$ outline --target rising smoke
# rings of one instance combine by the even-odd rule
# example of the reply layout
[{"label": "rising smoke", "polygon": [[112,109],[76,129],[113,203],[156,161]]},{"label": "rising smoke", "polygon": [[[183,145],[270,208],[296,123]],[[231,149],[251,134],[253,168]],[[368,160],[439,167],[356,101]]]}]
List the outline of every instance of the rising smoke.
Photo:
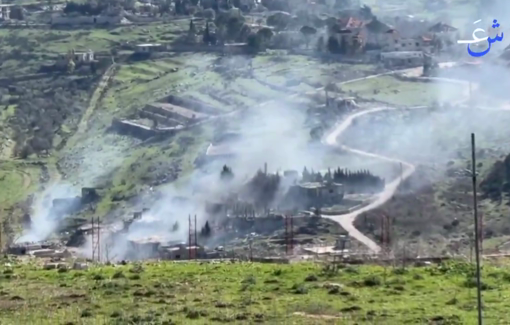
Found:
[{"label": "rising smoke", "polygon": [[46,239],[51,235],[58,225],[58,220],[51,214],[52,200],[57,198],[77,196],[80,192],[68,184],[54,184],[56,185],[51,185],[47,188],[35,198],[32,208],[33,212],[31,229],[25,229],[20,237],[15,241],[18,243],[42,241]]}]

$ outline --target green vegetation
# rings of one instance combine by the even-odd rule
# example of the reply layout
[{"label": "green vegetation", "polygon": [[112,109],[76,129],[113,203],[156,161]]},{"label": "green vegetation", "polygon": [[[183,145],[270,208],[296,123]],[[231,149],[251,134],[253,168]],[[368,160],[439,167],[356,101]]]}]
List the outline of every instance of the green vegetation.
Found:
[{"label": "green vegetation", "polygon": [[[436,266],[412,268],[368,266],[320,265],[305,263],[285,265],[247,263],[179,263],[163,262],[116,266],[94,267],[86,271],[68,270],[44,270],[33,264],[15,264],[11,267],[1,266],[2,278],[0,302],[3,324],[52,324],[59,323],[104,324],[147,323],[164,324],[184,323],[189,324],[213,324],[229,322],[263,323],[326,324],[332,320],[346,324],[371,322],[379,324],[415,324],[432,323],[455,324],[476,324],[476,300],[472,266],[459,262],[451,262]],[[510,274],[502,268],[483,265],[484,313],[486,320],[508,321],[504,296],[510,292]]]},{"label": "green vegetation", "polygon": [[454,102],[463,99],[465,90],[465,86],[456,84],[448,83],[409,82],[401,81],[391,76],[384,76],[382,77],[369,79],[351,83],[341,86],[341,91],[346,92],[353,93],[364,99],[375,100],[391,104],[413,106],[430,105],[436,102]]}]

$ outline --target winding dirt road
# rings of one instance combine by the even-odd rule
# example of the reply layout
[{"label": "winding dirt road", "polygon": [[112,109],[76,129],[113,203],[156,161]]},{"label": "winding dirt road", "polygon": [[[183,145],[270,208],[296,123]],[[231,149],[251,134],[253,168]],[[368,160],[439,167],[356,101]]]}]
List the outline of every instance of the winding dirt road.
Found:
[{"label": "winding dirt road", "polygon": [[[349,236],[354,238],[366,246],[372,252],[378,254],[381,249],[377,244],[354,227],[353,223],[358,215],[376,208],[386,203],[393,196],[401,182],[411,176],[415,170],[415,166],[407,162],[400,160],[351,148],[341,144],[338,141],[341,135],[353,122],[357,118],[372,113],[389,110],[397,110],[400,108],[390,107],[378,107],[371,109],[353,113],[344,120],[337,124],[330,133],[325,136],[322,140],[324,144],[339,148],[345,151],[368,157],[374,158],[400,164],[402,165],[402,174],[397,178],[385,186],[384,190],[368,205],[360,209],[347,214],[337,215],[322,215],[322,217],[328,218],[340,224],[349,234]],[[378,77],[385,75],[394,74],[398,73],[410,77],[419,77],[421,73],[421,68],[416,68],[390,72],[349,81],[341,84],[350,83]],[[422,78],[446,82],[468,84],[467,82],[453,79],[441,78]],[[441,67],[450,67],[456,64],[452,62],[442,63]],[[426,106],[409,107],[413,109],[426,108]]]},{"label": "winding dirt road", "polygon": [[[323,144],[340,148],[345,151],[351,152],[356,154],[400,164],[402,165],[402,174],[398,178],[387,184],[382,192],[368,205],[360,209],[347,214],[337,215],[322,215],[322,217],[328,218],[338,223],[354,238],[369,248],[371,252],[378,254],[381,249],[377,244],[354,227],[353,223],[358,215],[381,206],[389,200],[394,194],[401,182],[408,178],[415,170],[415,166],[407,162],[351,148],[341,144],[338,141],[341,135],[352,123],[355,119],[364,115],[386,110],[397,110],[401,108],[393,107],[378,107],[371,109],[354,113],[336,125],[330,133],[325,136],[322,140]],[[397,70],[355,79],[336,84],[343,85],[375,78],[388,75],[399,74],[409,77],[420,77],[422,72],[422,67],[407,69]],[[422,78],[438,81],[467,84],[467,82],[453,79],[439,78]],[[440,63],[441,68],[451,67],[455,65],[455,62]],[[206,155],[211,155],[214,148],[212,142],[206,151]],[[275,100],[269,100],[258,105],[259,108],[275,102]],[[295,93],[286,97],[286,99],[294,98],[304,94]],[[324,87],[320,87],[309,93],[313,93],[324,90]],[[412,108],[426,108],[426,106],[417,106]]]}]

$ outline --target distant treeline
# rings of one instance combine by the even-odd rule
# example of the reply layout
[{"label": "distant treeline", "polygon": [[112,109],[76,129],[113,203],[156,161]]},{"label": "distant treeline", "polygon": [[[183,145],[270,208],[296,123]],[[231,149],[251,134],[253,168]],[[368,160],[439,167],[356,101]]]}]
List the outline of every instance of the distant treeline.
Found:
[{"label": "distant treeline", "polygon": [[259,169],[253,178],[248,182],[246,190],[250,193],[250,196],[252,196],[255,207],[259,209],[264,208],[270,205],[275,200],[277,192],[279,188],[281,177],[279,173],[273,174],[267,174],[263,172]]},{"label": "distant treeline", "polygon": [[[378,192],[384,189],[385,183],[384,179],[374,175],[367,170],[351,171],[346,169],[338,168],[334,170],[330,169],[325,173],[310,171],[305,167],[302,174],[301,182],[319,182],[330,181],[344,185],[348,193],[363,193]],[[260,168],[250,181],[246,185],[243,192],[249,196],[256,210],[270,206],[275,201],[282,177],[278,172],[274,174],[270,173],[264,173]],[[233,178],[233,173],[230,167],[224,166],[219,177],[224,180]]]},{"label": "distant treeline", "polygon": [[385,183],[384,179],[374,175],[367,170],[351,171],[346,169],[338,168],[332,171],[330,169],[325,173],[323,174],[319,172],[310,171],[305,167],[302,174],[302,182],[316,182],[331,181],[337,183],[343,184],[349,191],[361,193],[379,191],[384,189]]}]

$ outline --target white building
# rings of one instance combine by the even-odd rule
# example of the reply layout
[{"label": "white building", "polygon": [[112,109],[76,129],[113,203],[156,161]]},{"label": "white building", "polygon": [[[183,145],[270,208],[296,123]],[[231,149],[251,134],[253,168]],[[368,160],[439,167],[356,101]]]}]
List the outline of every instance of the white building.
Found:
[{"label": "white building", "polygon": [[135,53],[151,53],[161,49],[161,44],[157,43],[147,43],[143,44],[140,44],[136,45]]},{"label": "white building", "polygon": [[397,52],[388,52],[380,54],[381,61],[384,65],[388,67],[403,66],[418,66],[423,65],[424,61],[424,56],[423,52],[419,51],[399,51]]},{"label": "white building", "polygon": [[76,63],[90,63],[94,61],[94,52],[91,50],[89,50],[85,52],[75,52],[74,55],[73,61]]}]

